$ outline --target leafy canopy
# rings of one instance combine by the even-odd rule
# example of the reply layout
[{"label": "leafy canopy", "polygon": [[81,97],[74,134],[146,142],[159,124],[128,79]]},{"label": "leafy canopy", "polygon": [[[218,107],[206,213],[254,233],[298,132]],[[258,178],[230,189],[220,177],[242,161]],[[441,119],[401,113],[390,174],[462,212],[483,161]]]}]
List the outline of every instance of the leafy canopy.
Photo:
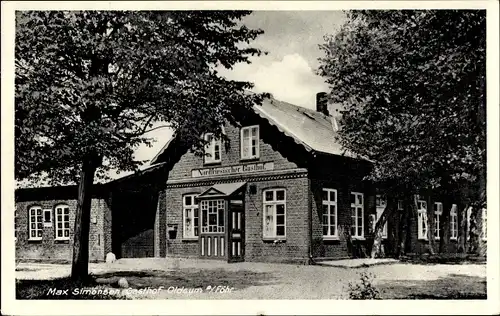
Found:
[{"label": "leafy canopy", "polygon": [[325,41],[320,47],[325,56],[320,59],[319,73],[325,78],[331,89],[330,94],[332,101],[342,104],[343,127],[339,132],[339,141],[348,149],[374,161],[374,167],[370,179],[386,184],[393,190],[416,190],[420,188],[439,187],[446,185],[457,186],[478,182],[485,169],[485,42],[485,12],[460,10],[427,10],[423,11],[405,10],[383,11],[353,11],[348,13],[348,19],[337,34],[326,36]]},{"label": "leafy canopy", "polygon": [[261,96],[249,94],[244,91],[252,87],[251,83],[228,80],[218,75],[216,67],[230,68],[236,63],[249,61],[248,57],[263,52],[247,45],[263,31],[249,29],[240,23],[240,19],[251,13],[247,11],[21,11],[16,18],[16,39],[15,46],[16,70],[15,119],[16,179],[38,178],[44,173],[54,182],[76,181],[83,158],[92,155],[100,158],[97,176],[104,179],[108,169],[133,170],[142,162],[134,161],[133,152],[140,144],[151,145],[152,140],[143,135],[157,122],[165,122],[176,131],[176,135],[199,150],[202,146],[201,134],[210,130],[220,137],[222,122],[233,119],[233,109],[251,106],[261,101]]}]

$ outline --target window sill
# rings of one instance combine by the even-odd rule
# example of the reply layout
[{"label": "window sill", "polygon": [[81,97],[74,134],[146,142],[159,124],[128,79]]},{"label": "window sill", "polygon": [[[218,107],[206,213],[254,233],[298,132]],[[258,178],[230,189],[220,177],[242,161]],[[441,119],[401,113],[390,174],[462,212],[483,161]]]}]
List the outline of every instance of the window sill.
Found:
[{"label": "window sill", "polygon": [[333,241],[337,241],[341,239],[337,236],[323,236],[323,238],[322,236],[323,240],[328,241],[332,240]]},{"label": "window sill", "polygon": [[360,240],[361,241],[366,240],[365,237],[361,237],[360,235],[360,237],[356,237],[352,236],[351,239],[354,240]]},{"label": "window sill", "polygon": [[423,241],[428,241],[428,238],[424,238],[420,237],[417,239]]},{"label": "window sill", "polygon": [[69,243],[69,238],[65,239],[61,239],[55,238],[54,241],[56,243]]},{"label": "window sill", "polygon": [[193,237],[185,238],[187,237],[183,238],[182,237],[182,242],[198,242],[199,238],[198,240],[198,237]]},{"label": "window sill", "polygon": [[261,158],[259,157],[252,157],[250,158],[240,158],[240,162],[250,162],[257,161]]},{"label": "window sill", "polygon": [[203,165],[206,166],[208,166],[221,165],[221,161],[214,161],[208,162],[204,161]]},{"label": "window sill", "polygon": [[26,241],[34,243],[42,242],[42,238],[30,238]]},{"label": "window sill", "polygon": [[263,241],[266,243],[272,243],[276,244],[280,243],[284,243],[286,242],[286,238],[284,237],[278,237],[276,238],[263,238]]}]

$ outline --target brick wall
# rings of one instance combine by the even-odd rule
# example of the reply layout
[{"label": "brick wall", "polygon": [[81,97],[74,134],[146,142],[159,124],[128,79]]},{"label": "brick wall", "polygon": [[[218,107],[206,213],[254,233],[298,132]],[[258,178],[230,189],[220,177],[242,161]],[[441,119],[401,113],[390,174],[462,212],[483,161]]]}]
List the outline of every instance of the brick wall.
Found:
[{"label": "brick wall", "polygon": [[[309,241],[308,218],[308,180],[305,176],[301,178],[250,182],[247,183],[247,188],[254,184],[256,188],[256,194],[250,194],[247,189],[245,196],[245,261],[280,262],[298,262],[305,263],[308,259]],[[175,240],[167,237],[166,256],[199,257],[199,247],[198,240],[183,240],[182,197],[186,194],[199,194],[210,188],[210,186],[195,186],[197,187],[171,188],[166,189],[166,225],[177,225],[178,229]],[[263,190],[272,188],[286,188],[286,241],[282,243],[275,243],[271,240],[263,240]]]},{"label": "brick wall", "polygon": [[[247,192],[245,196],[245,216],[246,222],[245,247],[245,261],[277,261],[281,262],[294,261],[306,262],[308,258],[309,232],[308,212],[309,208],[309,197],[308,192],[309,182],[305,174],[300,178],[291,178],[286,176],[287,170],[294,171],[300,166],[294,159],[300,156],[297,152],[290,154],[290,148],[298,145],[289,138],[281,139],[276,128],[260,121],[247,121],[243,126],[259,124],[260,128],[260,138],[259,142],[260,154],[259,159],[251,161],[240,161],[240,130],[237,126],[225,125],[225,132],[230,141],[229,150],[223,150],[221,156],[221,162],[214,165],[219,166],[239,165],[249,163],[273,161],[276,173],[281,172],[280,176],[273,176],[273,172],[269,172],[258,180],[253,180],[242,174],[237,181],[247,181]],[[175,180],[178,186],[168,186],[164,192],[165,198],[161,198],[157,220],[159,227],[164,229],[168,225],[177,225],[178,229],[177,237],[173,239],[167,238],[165,248],[160,243],[166,232],[159,232],[157,243],[161,250],[166,248],[166,256],[199,257],[199,246],[197,240],[183,240],[182,205],[182,195],[187,194],[200,194],[212,186],[206,182],[208,178],[200,178],[200,184],[194,183],[182,185],[182,180],[192,181],[191,174],[192,169],[214,166],[213,164],[204,165],[204,158],[188,152],[182,156],[169,172],[168,180]],[[286,220],[287,224],[287,240],[283,243],[273,243],[273,241],[263,241],[262,230],[263,223],[262,204],[262,190],[274,187],[286,188],[287,200]],[[248,189],[249,185],[255,185],[257,192],[249,195]],[[162,209],[166,209],[166,223],[162,225]],[[214,177],[210,179],[216,181],[221,178]],[[161,205],[163,199],[165,206]]]},{"label": "brick wall", "polygon": [[[18,229],[16,245],[16,259],[57,260],[61,260],[68,261],[72,260],[72,244],[74,233],[74,227],[75,213],[77,202],[75,199],[56,199],[52,200],[22,201],[16,203]],[[89,238],[89,261],[101,261],[105,259],[106,250],[110,248],[109,234],[105,234],[105,227],[108,227],[110,213],[107,200],[99,198],[93,198],[91,205],[91,218]],[[29,240],[29,209],[33,206],[39,206],[43,209],[51,209],[52,215],[52,225],[49,227],[43,227],[42,240]],[[70,236],[69,240],[61,241],[55,240],[56,233],[55,216],[55,206],[63,204],[69,206],[69,218]]]},{"label": "brick wall", "polygon": [[[369,250],[370,237],[369,232],[369,214],[374,213],[374,196],[372,191],[368,184],[362,181],[364,175],[366,171],[363,166],[356,162],[345,158],[329,156],[331,157],[319,157],[311,167],[310,184],[311,209],[312,217],[312,257],[334,258],[338,259],[352,257],[364,256]],[[350,227],[351,223],[351,192],[356,192],[363,193],[364,201],[364,240],[353,240],[353,249],[349,250],[345,241],[338,232],[338,238],[323,238],[322,215],[322,196],[323,188],[337,189],[337,227]]]},{"label": "brick wall", "polygon": [[[170,171],[168,176],[169,180],[182,179],[191,178],[191,169],[218,166],[222,166],[237,165],[247,163],[249,161],[241,161],[240,156],[240,128],[228,124],[225,127],[225,132],[230,141],[228,150],[224,150],[224,145],[222,145],[221,162],[214,164],[204,165],[204,157],[198,156],[191,152],[184,154],[178,162],[173,167]],[[259,142],[260,152],[260,158],[256,161],[261,162],[274,161],[274,170],[280,170],[296,168],[297,164],[287,159],[278,151],[280,144],[274,141],[264,141],[263,137],[272,139],[272,135],[276,135],[272,128],[261,123],[260,128],[260,138]],[[250,121],[247,126],[258,123],[254,121]]]},{"label": "brick wall", "polygon": [[[302,178],[270,181],[256,182],[257,194],[253,195],[246,194],[245,205],[246,230],[245,261],[253,261],[284,262],[294,262],[307,263],[309,255],[309,220],[308,216],[310,203],[308,198],[309,184],[307,177]],[[270,188],[286,188],[286,241],[282,243],[275,243],[263,240],[263,191]]]}]

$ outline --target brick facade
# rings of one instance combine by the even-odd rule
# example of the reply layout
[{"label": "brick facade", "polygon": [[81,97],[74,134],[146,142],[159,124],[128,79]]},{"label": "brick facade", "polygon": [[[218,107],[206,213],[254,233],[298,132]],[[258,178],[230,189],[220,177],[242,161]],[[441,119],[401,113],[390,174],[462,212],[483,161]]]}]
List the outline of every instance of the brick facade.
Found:
[{"label": "brick facade", "polygon": [[[163,207],[166,207],[166,225],[177,226],[177,234],[175,238],[167,233],[166,246],[166,256],[199,257],[199,240],[187,240],[183,239],[182,197],[186,194],[200,194],[216,183],[243,181],[247,182],[245,196],[245,261],[299,262],[306,263],[309,257],[309,223],[308,219],[309,201],[308,197],[309,183],[306,170],[299,167],[297,163],[286,158],[277,149],[284,144],[277,141],[268,132],[273,130],[268,126],[260,126],[260,133],[261,137],[259,141],[260,154],[258,159],[247,162],[240,159],[240,130],[237,126],[226,125],[225,132],[231,142],[227,151],[222,150],[221,161],[216,167],[242,165],[259,162],[274,162],[274,170],[248,175],[243,174],[204,178],[191,178],[191,170],[198,168],[207,168],[215,165],[204,164],[204,158],[189,152],[185,153],[169,172],[167,187],[161,194],[165,196],[165,203],[159,203],[159,218],[163,217]],[[263,190],[273,188],[282,188],[286,190],[286,240],[279,243],[263,239]],[[160,253],[163,245],[159,243]],[[257,122],[246,122],[251,125]],[[165,236],[161,232],[158,236]],[[160,218],[156,221],[161,223]]]},{"label": "brick facade", "polygon": [[[72,245],[74,230],[75,213],[77,202],[74,196],[69,196],[65,193],[58,197],[58,192],[57,188],[52,188],[50,195],[30,198],[24,197],[16,202],[16,229],[17,233],[16,244],[16,259],[25,260],[42,260],[71,261],[72,257]],[[107,198],[95,198],[92,199],[91,208],[91,218],[89,238],[89,261],[101,261],[105,260],[105,255],[111,248],[111,215]],[[29,234],[30,230],[29,225],[29,211],[31,207],[41,207],[43,217],[43,210],[50,210],[51,214],[51,223],[43,223],[42,236],[41,240],[29,240]],[[69,210],[69,240],[56,240],[56,233],[55,208],[62,205],[68,206]]]},{"label": "brick facade", "polygon": [[[170,144],[171,150],[160,153],[158,162],[164,162],[164,166],[144,175],[113,182],[97,188],[92,201],[90,232],[90,261],[104,260],[107,253],[112,251],[118,257],[200,257],[200,243],[198,238],[183,239],[183,195],[188,194],[199,195],[215,185],[244,182],[244,261],[312,263],[315,259],[326,258],[338,259],[369,256],[373,240],[370,215],[376,214],[376,193],[373,185],[363,179],[372,168],[367,162],[337,155],[316,152],[265,119],[255,115],[249,115],[240,120],[242,126],[259,125],[259,157],[251,160],[242,160],[240,150],[240,126],[226,125],[224,130],[230,142],[222,146],[220,162],[206,164],[203,157],[182,148],[175,140]],[[39,193],[21,194],[22,198],[16,200],[18,234],[16,245],[17,259],[71,260],[76,190],[64,189],[62,193],[56,188],[41,188]],[[336,236],[323,236],[323,192],[324,188],[336,190],[337,226],[349,231],[352,221],[351,212],[351,192],[363,193],[363,238],[353,239],[350,244],[341,232]],[[68,241],[55,241],[55,225],[43,228],[43,235],[40,241],[28,241],[28,209],[34,205],[54,211],[54,207],[62,203],[68,205],[70,212],[70,237]],[[286,190],[286,237],[281,240],[264,239],[263,190],[279,188]],[[407,252],[424,253],[428,251],[428,241],[418,239],[418,225],[417,214],[408,211],[408,217],[402,217],[400,212],[395,212],[388,219],[388,236],[383,241],[385,254],[394,254],[398,247],[400,220],[407,220],[408,232],[406,236]],[[193,169],[228,167],[242,167],[257,163],[272,163],[272,168],[250,172],[232,171],[226,174],[193,176]],[[450,240],[445,252],[459,252],[458,241]],[[463,215],[459,211],[459,229],[464,236]],[[428,207],[428,214],[432,215],[432,207]],[[436,240],[436,251],[440,245]]]},{"label": "brick facade", "polygon": [[[374,196],[368,183],[363,182],[363,177],[368,172],[365,165],[351,159],[341,159],[338,157],[318,157],[316,161],[311,167],[310,177],[311,183],[311,187],[310,194],[312,202],[311,208],[312,218],[312,256],[315,258],[333,258],[337,259],[348,258],[354,255],[361,256],[368,252],[367,240],[370,236],[369,231],[369,214],[374,214]],[[363,223],[364,239],[353,239],[353,249],[350,251],[345,240],[340,231],[337,237],[323,237],[322,217],[323,215],[322,203],[323,205],[322,195],[323,189],[334,189],[337,193],[337,226],[346,229],[351,226],[351,202],[350,197],[352,192],[362,193],[364,198],[364,206]]]}]

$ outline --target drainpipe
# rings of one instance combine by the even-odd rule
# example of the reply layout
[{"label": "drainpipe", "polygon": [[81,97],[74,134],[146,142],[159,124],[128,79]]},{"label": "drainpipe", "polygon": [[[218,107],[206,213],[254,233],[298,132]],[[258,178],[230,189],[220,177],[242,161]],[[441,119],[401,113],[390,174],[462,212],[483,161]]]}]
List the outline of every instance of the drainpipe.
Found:
[{"label": "drainpipe", "polygon": [[[308,264],[310,265],[314,265],[315,264],[312,253],[312,238],[313,240],[312,231],[312,205],[313,197],[311,185],[311,165],[312,164],[308,163],[308,176],[307,174],[308,182],[307,194],[308,202],[308,233],[309,237],[308,244],[308,252],[309,260]],[[312,152],[313,158],[316,158],[316,153]]]},{"label": "drainpipe", "polygon": [[308,244],[308,252],[309,260],[308,264],[310,265],[314,264],[312,253],[312,209],[311,188],[311,180],[308,174],[308,186],[307,190],[308,206],[308,233],[309,237]]}]

